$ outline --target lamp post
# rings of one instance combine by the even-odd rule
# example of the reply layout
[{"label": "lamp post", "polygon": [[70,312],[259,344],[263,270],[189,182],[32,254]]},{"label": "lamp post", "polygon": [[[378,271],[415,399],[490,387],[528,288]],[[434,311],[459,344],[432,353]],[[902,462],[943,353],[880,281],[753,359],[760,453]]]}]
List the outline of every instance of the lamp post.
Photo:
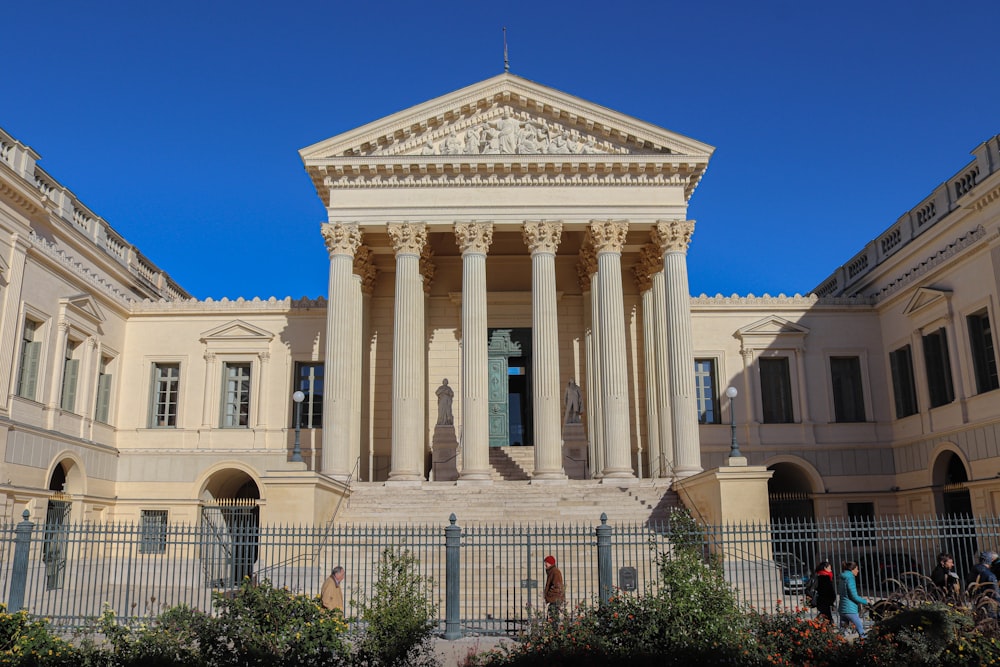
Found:
[{"label": "lamp post", "polygon": [[734,399],[738,395],[738,391],[734,386],[730,386],[726,389],[725,393],[730,400],[731,432],[731,445],[730,458],[737,458],[742,457],[736,438]]},{"label": "lamp post", "polygon": [[292,395],[292,399],[295,404],[295,433],[293,451],[291,459],[292,462],[303,462],[300,445],[301,410],[302,402],[306,395],[301,391],[295,391]]}]

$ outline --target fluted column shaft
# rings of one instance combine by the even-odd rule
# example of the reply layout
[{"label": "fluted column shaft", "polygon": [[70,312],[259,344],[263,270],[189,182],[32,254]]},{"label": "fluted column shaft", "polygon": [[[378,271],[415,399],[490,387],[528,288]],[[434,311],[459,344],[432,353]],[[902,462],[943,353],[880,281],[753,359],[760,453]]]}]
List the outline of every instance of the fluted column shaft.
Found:
[{"label": "fluted column shaft", "polygon": [[686,253],[694,227],[694,221],[657,222],[656,229],[664,254],[665,299],[667,312],[670,397],[674,454],[674,472],[677,477],[686,477],[702,472],[695,389],[694,362],[690,302],[686,262]]},{"label": "fluted column shaft", "polygon": [[592,403],[588,411],[592,417],[592,424],[594,431],[594,457],[592,462],[592,469],[593,477],[598,478],[603,477],[606,450],[605,443],[603,402],[602,397],[603,375],[601,361],[601,343],[602,333],[600,327],[600,314],[601,306],[595,255],[594,259],[595,269],[591,276],[591,305],[593,372],[593,380]]},{"label": "fluted column shaft", "polygon": [[672,475],[673,463],[673,439],[669,385],[667,328],[665,290],[665,281],[663,271],[659,269],[652,277],[655,364],[653,369],[657,390],[657,414],[659,441],[659,457],[655,464],[650,464],[657,471],[652,477],[668,477]]},{"label": "fluted column shaft", "polygon": [[651,283],[647,276],[648,286],[640,286],[642,308],[643,346],[646,410],[648,469],[650,478],[655,478],[659,476],[660,445],[658,411],[658,402],[657,398],[659,391],[656,381],[655,366],[656,361],[655,344],[655,333],[654,298]]},{"label": "fluted column shaft", "polygon": [[633,478],[631,459],[631,437],[628,390],[627,362],[621,268],[621,254],[628,228],[627,221],[596,221],[591,223],[590,232],[597,253],[598,269],[598,288],[600,304],[599,325],[601,330],[600,351],[602,379],[602,406],[604,414],[604,432],[606,448],[603,479]]},{"label": "fluted column shaft", "polygon": [[532,480],[562,479],[566,477],[562,464],[562,447],[561,428],[562,404],[560,391],[557,308],[555,270],[555,254],[561,239],[562,223],[529,221],[525,223],[523,231],[525,241],[531,251],[532,265],[532,317],[533,379],[532,386],[534,425],[535,463]]},{"label": "fluted column shaft", "polygon": [[323,418],[321,472],[339,479],[347,479],[351,469],[349,460],[355,398],[354,373],[355,330],[359,326],[355,295],[357,288],[353,275],[354,256],[361,244],[361,229],[355,224],[323,224],[322,231],[330,257],[330,265],[324,371]]},{"label": "fluted column shaft", "polygon": [[423,283],[420,272],[420,258],[427,239],[426,226],[422,224],[402,223],[390,223],[387,228],[394,246],[396,261],[393,348],[391,462],[389,481],[423,480],[423,454],[426,429],[425,423],[426,405],[424,306]]},{"label": "fluted column shaft", "polygon": [[489,462],[488,334],[487,325],[486,254],[492,239],[493,225],[482,223],[459,223],[455,225],[456,240],[462,252],[463,271],[461,324],[462,328],[462,398],[463,460],[461,480],[489,480],[491,476]]}]

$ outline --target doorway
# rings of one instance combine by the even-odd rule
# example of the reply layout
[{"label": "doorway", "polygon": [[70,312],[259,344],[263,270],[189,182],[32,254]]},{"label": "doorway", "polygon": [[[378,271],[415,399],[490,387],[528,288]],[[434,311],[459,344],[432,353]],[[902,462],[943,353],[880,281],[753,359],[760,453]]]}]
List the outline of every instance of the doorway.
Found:
[{"label": "doorway", "polygon": [[530,328],[493,328],[488,330],[489,384],[489,447],[533,445],[533,416],[531,390],[532,381],[531,362],[532,345]]}]

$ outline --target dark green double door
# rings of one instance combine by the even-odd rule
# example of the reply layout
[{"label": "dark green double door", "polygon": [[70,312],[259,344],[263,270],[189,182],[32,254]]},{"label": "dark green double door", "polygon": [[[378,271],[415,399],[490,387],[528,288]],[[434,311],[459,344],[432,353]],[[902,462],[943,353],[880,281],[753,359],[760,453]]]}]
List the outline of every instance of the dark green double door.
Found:
[{"label": "dark green double door", "polygon": [[531,329],[491,329],[489,333],[488,359],[489,369],[488,383],[489,391],[489,446],[494,447],[532,444],[532,416],[530,390],[530,367]]}]

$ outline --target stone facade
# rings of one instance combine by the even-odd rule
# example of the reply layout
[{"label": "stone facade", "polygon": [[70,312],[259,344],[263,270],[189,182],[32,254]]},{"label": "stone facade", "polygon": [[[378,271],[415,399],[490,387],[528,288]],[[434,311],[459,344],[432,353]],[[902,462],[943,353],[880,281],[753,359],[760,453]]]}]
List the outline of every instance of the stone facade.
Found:
[{"label": "stone facade", "polygon": [[[533,484],[563,484],[573,476],[622,485],[653,477],[673,481],[678,490],[716,488],[700,480],[738,477],[740,462],[759,484],[770,475],[770,512],[791,515],[924,514],[956,509],[995,514],[1000,499],[1000,396],[994,343],[1000,258],[1000,137],[977,147],[974,160],[806,296],[690,296],[687,280],[687,249],[698,237],[686,209],[714,148],[506,73],[301,150],[300,154],[328,216],[316,233],[330,255],[329,293],[319,300],[195,300],[38,166],[39,155],[0,130],[0,421],[5,427],[0,493],[3,518],[42,513],[52,498],[67,502],[78,520],[140,520],[146,512],[167,512],[171,521],[194,521],[204,505],[236,498],[256,502],[263,522],[326,522],[356,482],[419,485],[438,467],[455,484],[492,484],[487,449],[520,409],[521,444],[534,444]],[[566,423],[568,381],[580,384],[581,421]],[[452,423],[439,423],[436,390],[449,379]],[[515,410],[507,401],[508,381],[527,397]],[[490,344],[496,332],[511,336],[506,353]],[[734,433],[745,461],[729,457]],[[300,405],[290,399],[297,388],[307,395]]]}]

